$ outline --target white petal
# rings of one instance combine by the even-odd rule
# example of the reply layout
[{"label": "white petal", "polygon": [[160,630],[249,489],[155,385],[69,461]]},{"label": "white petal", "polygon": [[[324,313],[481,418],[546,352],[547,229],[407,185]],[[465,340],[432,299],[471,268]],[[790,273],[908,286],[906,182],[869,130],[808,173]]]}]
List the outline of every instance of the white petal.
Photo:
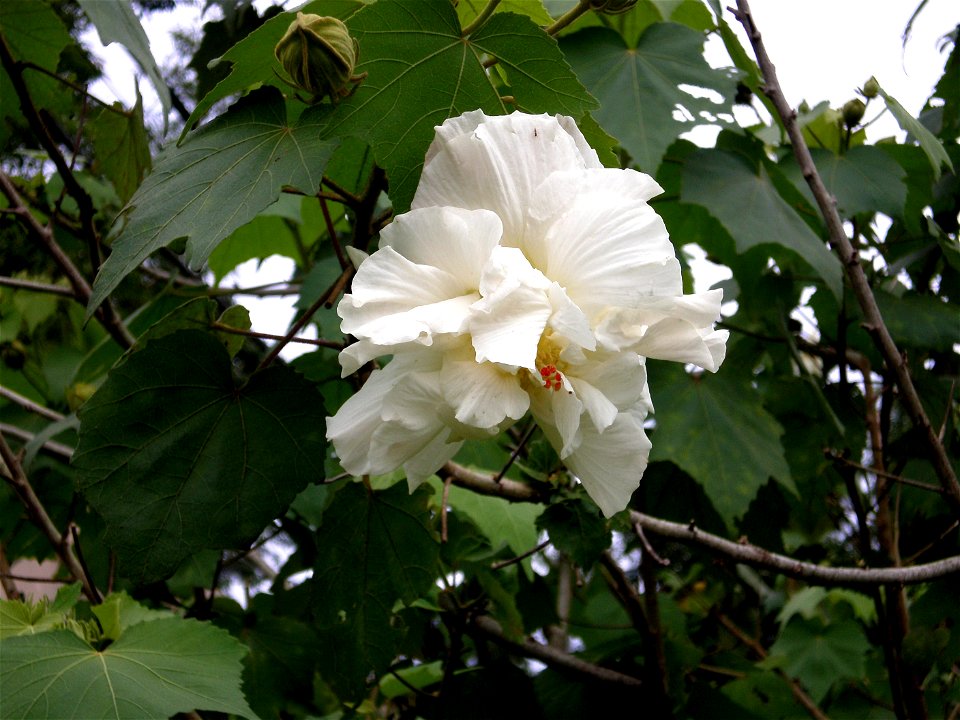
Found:
[{"label": "white petal", "polygon": [[581,133],[569,122],[560,123],[556,117],[518,113],[505,116],[488,117],[476,111],[447,121],[437,129],[437,134],[428,151],[420,182],[412,204],[413,208],[436,206],[452,206],[470,209],[484,208],[495,212],[502,221],[506,244],[520,243],[525,223],[524,218],[538,186],[544,178],[556,171],[601,167],[595,152],[590,150]]},{"label": "white petal", "polygon": [[629,412],[619,413],[613,424],[601,433],[597,432],[591,423],[584,424],[581,431],[582,438],[578,447],[564,462],[573,474],[578,477],[589,495],[598,505],[607,518],[626,508],[639,483],[647,464],[651,444],[638,420]]},{"label": "white petal", "polygon": [[529,406],[529,396],[521,387],[517,376],[504,371],[490,363],[478,363],[473,360],[448,360],[444,364],[441,374],[441,384],[445,401],[453,408],[457,422],[478,428],[499,430],[507,418],[514,421],[523,417]]},{"label": "white petal", "polygon": [[472,306],[469,327],[475,349],[477,362],[488,361],[534,369],[538,343],[552,311],[551,305],[546,291],[550,284],[543,275],[532,267],[520,251],[515,248],[498,247],[493,252],[481,278],[480,291],[483,298]]},{"label": "white petal", "polygon": [[468,210],[452,207],[431,207],[412,211],[398,216],[381,231],[380,247],[391,247],[412,262],[423,265],[431,265],[448,273],[460,282],[459,295],[478,290],[481,270],[502,236],[502,224],[496,214],[487,210]]},{"label": "white petal", "polygon": [[590,316],[606,306],[632,307],[636,299],[651,295],[679,295],[682,291],[680,268],[662,220],[646,202],[646,198],[659,191],[659,186],[647,176],[630,170],[601,169],[575,173],[557,173],[547,178],[539,188],[530,211],[532,219],[521,247],[534,265],[565,288],[571,299]]},{"label": "white petal", "polygon": [[540,389],[531,393],[531,411],[546,436],[562,460],[568,457],[578,446],[581,440],[582,417],[584,405],[573,392],[568,392],[565,388],[558,391]]},{"label": "white petal", "polygon": [[596,347],[596,341],[588,318],[577,305],[573,303],[559,284],[553,283],[548,289],[548,295],[553,311],[548,321],[547,325],[558,334],[582,348],[593,351]]},{"label": "white petal", "polygon": [[616,408],[618,412],[634,407],[644,396],[646,385],[646,371],[642,358],[634,352],[625,351],[616,353],[598,352],[589,354],[584,364],[569,368],[568,373],[572,382],[575,377],[599,390]]},{"label": "white petal", "polygon": [[647,357],[692,363],[714,372],[724,360],[727,331],[713,331],[713,323],[719,316],[722,290],[713,290],[706,293],[676,297],[646,298],[634,309],[612,308],[601,314],[595,332],[603,347],[630,350]]},{"label": "white petal", "polygon": [[434,474],[449,460],[453,458],[462,446],[464,441],[451,441],[438,433],[430,443],[408,461],[402,465],[407,478],[408,487],[411,493],[427,479]]},{"label": "white petal", "polygon": [[589,416],[596,430],[601,431],[609,427],[617,417],[619,410],[613,402],[597,388],[585,380],[567,375],[569,380],[577,396],[583,404],[584,409]]}]

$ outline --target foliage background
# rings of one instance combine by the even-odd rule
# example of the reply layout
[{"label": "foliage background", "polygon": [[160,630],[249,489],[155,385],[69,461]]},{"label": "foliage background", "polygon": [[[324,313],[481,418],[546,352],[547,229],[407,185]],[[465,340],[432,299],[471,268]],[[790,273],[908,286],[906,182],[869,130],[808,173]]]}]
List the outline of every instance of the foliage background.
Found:
[{"label": "foliage background", "polygon": [[[624,15],[603,15],[577,3],[504,1],[474,24],[485,3],[322,0],[309,9],[343,18],[360,43],[360,71],[369,73],[350,98],[307,106],[282,82],[271,50],[292,16],[231,3],[193,39],[182,37],[183,64],[161,70],[145,48],[137,16],[126,2],[52,3],[18,0],[0,5],[2,142],[0,285],[0,444],[5,482],[0,489],[0,575],[8,597],[17,597],[17,558],[57,558],[63,587],[51,602],[0,604],[0,712],[5,717],[168,717],[178,712],[251,717],[587,717],[600,706],[611,716],[646,708],[654,717],[955,717],[960,708],[959,525],[948,468],[936,466],[937,447],[956,476],[958,339],[960,68],[956,28],[945,27],[944,72],[918,121],[883,94],[870,97],[862,119],[823,104],[801,107],[798,120],[889,331],[904,359],[934,433],[924,432],[837,255],[827,251],[828,229],[769,99],[753,53],[730,32],[736,18],[714,1],[640,2]],[[729,357],[718,375],[706,377],[651,362],[653,461],[628,510],[606,523],[538,435],[515,434],[468,447],[428,487],[408,495],[402,476],[346,479],[324,441],[324,420],[356,389],[358,378],[339,379],[336,351],[343,344],[333,306],[351,278],[342,247],[374,248],[379,227],[407,207],[434,124],[475,108],[572,114],[606,163],[648,171],[666,190],[655,202],[678,249],[693,243],[730,272]],[[299,314],[292,336],[316,326],[316,349],[287,364],[220,280],[239,263],[277,253],[296,262],[290,281],[249,293],[296,295]],[[163,129],[141,107],[105,106],[82,89],[101,73],[76,39],[91,23],[138,58],[179,140],[160,148]],[[862,126],[886,107],[909,136],[866,145]],[[701,56],[704,38],[719,35],[736,67],[714,70]],[[711,148],[678,139],[695,118],[721,127]],[[760,108],[755,127],[732,121],[736,103]],[[162,0],[134,4],[140,14],[164,7]],[[706,100],[684,92],[687,85],[715,91]],[[243,604],[224,592],[246,587]]]}]

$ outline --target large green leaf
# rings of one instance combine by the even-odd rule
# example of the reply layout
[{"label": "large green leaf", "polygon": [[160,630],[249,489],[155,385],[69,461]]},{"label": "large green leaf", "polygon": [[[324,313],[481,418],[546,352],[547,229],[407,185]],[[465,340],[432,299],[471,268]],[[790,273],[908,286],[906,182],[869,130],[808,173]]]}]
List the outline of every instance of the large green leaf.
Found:
[{"label": "large green leaf", "polygon": [[5,639],[0,657],[0,690],[4,719],[53,718],[60,720],[165,720],[177,713],[198,710],[214,711],[255,718],[240,690],[241,660],[247,650],[226,632],[201,621],[170,618],[141,623],[126,629],[117,641],[100,650],[93,648],[68,629]]},{"label": "large green leaf", "polygon": [[656,406],[657,428],[653,436],[652,461],[665,460],[674,463],[701,484],[714,506],[730,527],[745,513],[752,499],[771,476],[794,491],[789,467],[785,459],[780,438],[783,431],[775,419],[764,410],[755,391],[723,373],[715,376],[691,376],[677,366],[653,362],[650,366],[650,386]]},{"label": "large green leaf", "polygon": [[[889,154],[874,146],[859,145],[842,155],[819,149],[811,149],[815,165],[827,189],[836,198],[838,209],[844,217],[851,218],[857,215],[881,212],[891,217],[903,217],[907,195],[906,172]],[[815,203],[812,193],[803,177],[798,164],[792,158],[781,166],[788,177],[807,198],[811,205]]]},{"label": "large green leaf", "polygon": [[397,630],[391,623],[394,607],[399,600],[408,605],[432,587],[438,571],[439,546],[431,529],[431,518],[427,508],[428,492],[425,488],[410,495],[404,482],[383,491],[373,493],[360,484],[350,483],[339,491],[324,515],[317,539],[318,548],[313,579],[315,612],[328,645],[320,666],[325,678],[344,696],[356,697],[363,692],[364,678],[372,671],[379,673],[385,670],[396,653]]},{"label": "large green leaf", "polygon": [[[585,86],[601,103],[601,108],[593,113],[600,125],[620,140],[621,144],[640,168],[651,173],[655,172],[667,148],[681,134],[696,125],[716,122],[718,115],[725,114],[732,121],[730,102],[735,94],[736,79],[728,73],[711,68],[703,58],[704,35],[676,23],[655,23],[644,31],[635,48],[629,48],[619,34],[607,28],[588,28],[562,39],[561,45],[568,60]],[[720,94],[723,99],[720,103],[685,92],[680,85],[704,88]],[[685,119],[677,121],[678,108],[682,108]]]},{"label": "large green leaf", "polygon": [[738,252],[743,253],[756,246],[778,245],[797,255],[810,265],[824,281],[835,297],[842,297],[842,269],[838,260],[776,189],[765,164],[753,167],[750,162],[736,154],[721,150],[697,150],[687,157],[683,173],[682,201],[703,206],[722,223],[735,241]]},{"label": "large green leaf", "polygon": [[172,105],[170,91],[162,76],[151,51],[149,39],[133,10],[132,4],[125,0],[78,0],[80,6],[96,27],[102,44],[108,45],[116,41],[124,45],[150,79],[162,105],[165,127],[167,117]]},{"label": "large green leaf", "polygon": [[198,270],[216,246],[234,230],[253,219],[262,210],[277,200],[283,186],[294,186],[311,195],[319,186],[325,164],[337,143],[320,139],[321,120],[302,118],[293,125],[288,123],[283,99],[276,90],[258,92],[188,138],[180,147],[170,147],[159,157],[152,173],[143,182],[119,219],[111,253],[96,277],[88,314],[99,305],[129,272],[155,251],[187,237],[186,256],[190,265]]},{"label": "large green leaf", "polygon": [[890,333],[898,343],[922,349],[929,348],[948,353],[960,337],[960,311],[956,302],[948,304],[934,296],[908,293],[901,297],[882,291],[875,292],[878,305]]},{"label": "large green leaf", "polygon": [[798,679],[805,685],[814,701],[819,703],[826,695],[832,685],[839,680],[852,680],[862,678],[866,669],[866,654],[870,646],[859,624],[851,619],[826,625],[817,619],[805,620],[794,617],[785,627],[781,635],[770,649],[770,654],[763,664],[768,667],[782,667],[787,674]]},{"label": "large green leaf", "polygon": [[576,565],[586,569],[590,568],[604,550],[610,546],[611,537],[606,524],[597,507],[591,502],[576,500],[569,500],[550,505],[536,520],[536,528],[547,531],[554,547],[570,556]]},{"label": "large green leaf", "polygon": [[399,212],[409,207],[435,127],[448,118],[479,108],[490,114],[505,114],[507,106],[495,84],[495,76],[482,65],[486,56],[495,56],[517,106],[525,111],[561,113],[579,118],[596,104],[567,65],[554,40],[526,16],[498,12],[476,33],[465,39],[452,3],[417,3],[413,12],[410,6],[394,0],[382,0],[355,14],[347,24],[360,43],[360,62],[355,72],[368,74],[352,95],[337,106],[326,132],[330,135],[358,135],[370,144],[378,164],[386,170],[390,183],[390,197]]},{"label": "large green leaf", "polygon": [[235,386],[229,354],[215,336],[198,330],[183,330],[152,341],[110,372],[105,383],[81,410],[80,442],[74,456],[80,489],[106,522],[108,540],[118,553],[126,575],[136,581],[154,580],[170,575],[183,559],[200,549],[238,547],[251,542],[272,519],[281,514],[300,490],[322,477],[325,420],[322,399],[312,385],[288,368],[275,366],[254,374],[244,386]]}]

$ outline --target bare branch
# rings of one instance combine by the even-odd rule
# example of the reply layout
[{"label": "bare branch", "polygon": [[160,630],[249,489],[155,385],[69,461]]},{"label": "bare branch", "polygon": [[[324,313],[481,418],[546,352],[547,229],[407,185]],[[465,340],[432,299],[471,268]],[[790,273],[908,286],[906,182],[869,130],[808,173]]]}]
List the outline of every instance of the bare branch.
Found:
[{"label": "bare branch", "polygon": [[10,277],[1,276],[0,279],[0,286],[10,287],[22,290],[58,295],[70,298],[75,298],[75,292],[66,286],[38,282]]},{"label": "bare branch", "polygon": [[539,660],[549,666],[557,669],[569,671],[584,677],[621,686],[639,688],[643,683],[637,678],[587,662],[570,654],[528,639],[518,642],[508,639],[497,621],[487,616],[479,616],[473,619],[472,624],[481,634],[510,651],[519,655]]},{"label": "bare branch", "polygon": [[29,411],[45,418],[56,422],[62,420],[64,416],[50,409],[38,404],[13,390],[0,385],[0,397],[10,401]]}]

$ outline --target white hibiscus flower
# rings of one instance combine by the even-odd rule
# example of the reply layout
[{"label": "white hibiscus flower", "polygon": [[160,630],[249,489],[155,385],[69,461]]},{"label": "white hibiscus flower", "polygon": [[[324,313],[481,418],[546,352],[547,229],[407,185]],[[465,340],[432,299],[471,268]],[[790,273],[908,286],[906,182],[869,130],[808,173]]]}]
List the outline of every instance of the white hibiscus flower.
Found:
[{"label": "white hibiscus flower", "polygon": [[720,291],[683,296],[679,264],[662,221],[646,202],[662,190],[651,178],[634,170],[604,169],[571,118],[520,114],[488,118],[479,110],[444,122],[429,150],[412,208],[382,230],[380,249],[361,262],[351,290],[338,307],[343,331],[358,339],[340,355],[345,376],[377,356],[393,356],[328,423],[328,434],[345,469],[354,474],[379,474],[403,466],[412,489],[454,456],[465,438],[492,436],[530,412],[560,456],[607,516],[625,508],[646,466],[650,445],[642,426],[651,406],[644,365],[646,357],[690,362],[714,372],[723,360],[727,333],[712,328],[719,315]]}]

